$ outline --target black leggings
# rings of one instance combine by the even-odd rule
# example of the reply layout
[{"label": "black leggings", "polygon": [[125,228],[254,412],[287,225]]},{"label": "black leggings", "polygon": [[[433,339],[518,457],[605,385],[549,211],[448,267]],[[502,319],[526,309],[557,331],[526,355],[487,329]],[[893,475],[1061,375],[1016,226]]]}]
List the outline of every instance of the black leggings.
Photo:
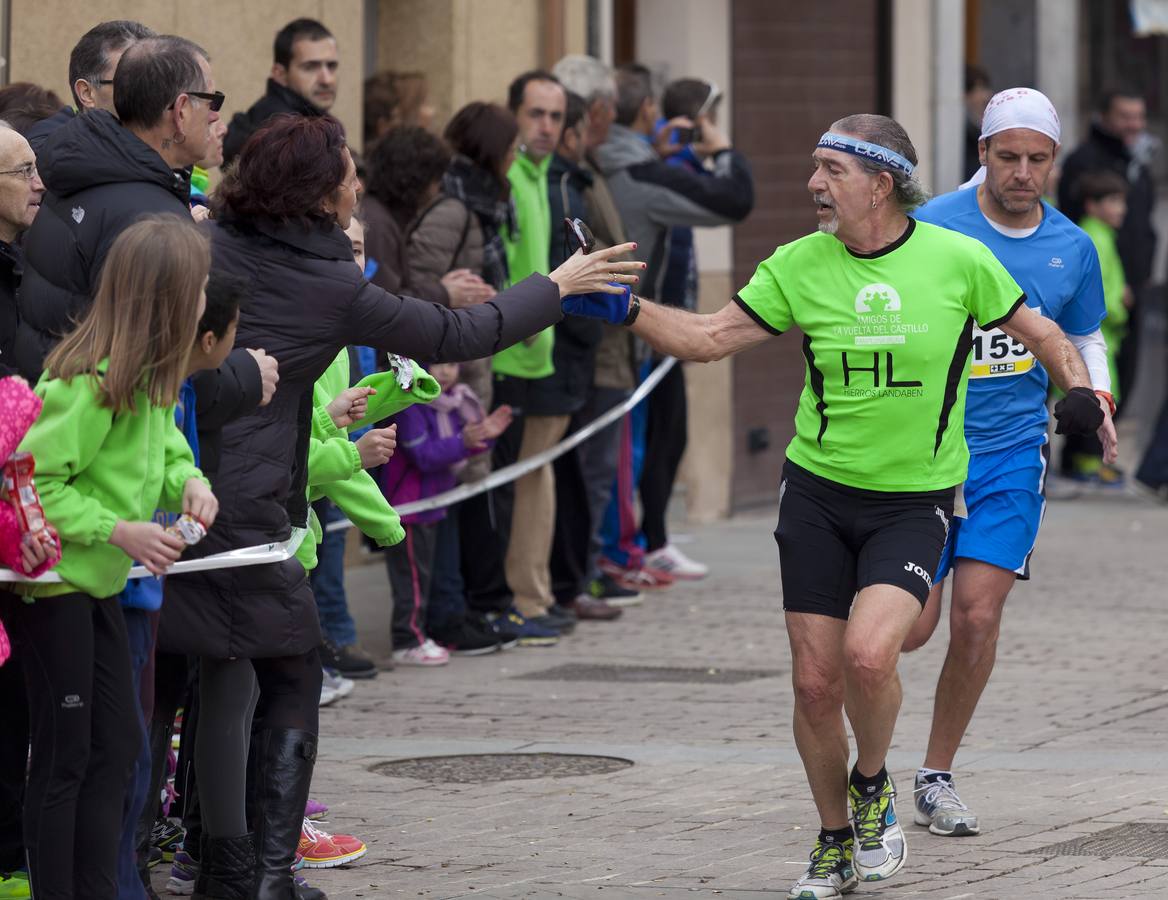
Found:
[{"label": "black leggings", "polygon": [[666,517],[678,469],[687,444],[687,399],[684,371],[678,363],[663,378],[648,400],[647,431],[644,462],[640,483],[640,495],[643,508],[642,527],[650,553],[668,544]]},{"label": "black leggings", "polygon": [[5,602],[3,614],[23,670],[29,703],[31,755],[24,809],[24,833],[32,886],[38,900],[109,898],[117,895],[116,870],[125,796],[133,767],[143,742],[134,690],[125,623],[117,597],[98,599],[80,593],[36,599],[34,603]]},{"label": "black leggings", "polygon": [[246,786],[248,751],[254,716],[255,728],[295,729],[317,734],[319,730],[319,707],[322,673],[319,655],[316,648],[301,656],[258,659],[223,660],[204,657],[200,660],[199,683],[199,718],[195,749],[195,766],[203,831],[213,838],[237,837],[248,831],[246,813]]}]

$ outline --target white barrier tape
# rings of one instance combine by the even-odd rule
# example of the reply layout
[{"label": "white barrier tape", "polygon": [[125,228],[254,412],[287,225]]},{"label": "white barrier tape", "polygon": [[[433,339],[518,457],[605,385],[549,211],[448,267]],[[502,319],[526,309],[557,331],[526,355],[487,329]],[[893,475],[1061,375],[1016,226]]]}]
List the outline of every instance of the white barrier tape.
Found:
[{"label": "white barrier tape", "polygon": [[[595,420],[547,450],[493,472],[480,481],[460,486],[442,494],[393,507],[399,515],[404,516],[455,504],[505,484],[541,467],[574,448],[630,411],[648,395],[677,362],[676,358],[668,357],[657,366],[626,401],[613,407]],[[326,529],[330,532],[342,530],[355,526],[347,518],[329,523]]]},{"label": "white barrier tape", "polygon": [[[656,367],[627,400],[607,411],[595,420],[547,450],[521,461],[493,472],[481,481],[461,486],[443,494],[395,507],[399,515],[407,515],[452,505],[505,484],[541,467],[574,448],[630,411],[650,393],[678,361],[669,357]],[[288,540],[232,550],[198,559],[179,561],[167,570],[168,575],[241,567],[285,561],[293,557],[308,533],[307,529],[294,528]],[[0,568],[0,583],[62,583],[61,577],[52,571],[35,578],[29,578],[13,570]],[[129,579],[153,577],[143,566],[135,566],[130,570]],[[345,519],[330,523],[327,530],[331,532],[353,527],[353,523]]]},{"label": "white barrier tape", "polygon": [[[309,532],[302,528],[294,528],[288,541],[270,543],[228,551],[197,559],[178,561],[167,570],[167,575],[185,574],[194,572],[250,566],[284,561],[292,558]],[[63,583],[61,578],[54,570],[35,578],[28,578],[12,570],[0,568],[0,582],[51,583]],[[130,571],[128,578],[135,579],[154,577],[144,566],[133,566]]]}]

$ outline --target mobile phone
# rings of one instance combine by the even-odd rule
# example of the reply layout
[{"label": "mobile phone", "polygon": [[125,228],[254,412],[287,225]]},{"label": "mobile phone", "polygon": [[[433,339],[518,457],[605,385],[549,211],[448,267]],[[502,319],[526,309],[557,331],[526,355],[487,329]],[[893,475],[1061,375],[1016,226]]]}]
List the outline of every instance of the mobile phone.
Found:
[{"label": "mobile phone", "polygon": [[683,145],[701,142],[701,129],[699,125],[691,128],[678,128],[674,130],[674,143]]},{"label": "mobile phone", "polygon": [[578,247],[586,254],[592,252],[596,245],[595,238],[587,225],[580,218],[564,218],[565,239],[568,247],[573,254]]}]

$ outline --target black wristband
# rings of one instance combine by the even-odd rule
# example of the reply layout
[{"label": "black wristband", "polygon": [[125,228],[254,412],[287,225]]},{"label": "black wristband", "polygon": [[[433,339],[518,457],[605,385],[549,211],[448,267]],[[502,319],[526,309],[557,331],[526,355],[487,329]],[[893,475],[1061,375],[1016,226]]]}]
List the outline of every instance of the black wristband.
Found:
[{"label": "black wristband", "polygon": [[628,313],[622,324],[623,326],[628,327],[633,325],[639,315],[641,307],[640,298],[635,294],[630,291],[630,299]]}]

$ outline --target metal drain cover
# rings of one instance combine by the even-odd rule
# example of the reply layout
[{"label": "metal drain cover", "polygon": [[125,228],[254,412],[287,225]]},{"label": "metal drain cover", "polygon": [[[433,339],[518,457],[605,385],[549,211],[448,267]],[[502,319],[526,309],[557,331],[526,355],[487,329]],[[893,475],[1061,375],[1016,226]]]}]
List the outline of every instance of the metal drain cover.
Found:
[{"label": "metal drain cover", "polygon": [[560,778],[599,775],[618,771],[632,766],[633,762],[627,759],[601,756],[548,753],[509,753],[505,754],[475,754],[423,757],[394,760],[375,764],[369,770],[389,777],[410,778],[435,783],[463,783],[467,784],[548,778]]},{"label": "metal drain cover", "polygon": [[1101,858],[1120,857],[1131,857],[1153,859],[1168,859],[1168,823],[1131,823],[1122,825],[1069,841],[1054,844],[1028,852],[1037,855],[1054,855],[1085,856]]},{"label": "metal drain cover", "polygon": [[516,680],[541,680],[637,683],[693,683],[732,684],[766,678],[777,677],[785,673],[774,670],[747,670],[725,669],[715,667],[695,668],[570,663],[548,669],[515,676]]}]

